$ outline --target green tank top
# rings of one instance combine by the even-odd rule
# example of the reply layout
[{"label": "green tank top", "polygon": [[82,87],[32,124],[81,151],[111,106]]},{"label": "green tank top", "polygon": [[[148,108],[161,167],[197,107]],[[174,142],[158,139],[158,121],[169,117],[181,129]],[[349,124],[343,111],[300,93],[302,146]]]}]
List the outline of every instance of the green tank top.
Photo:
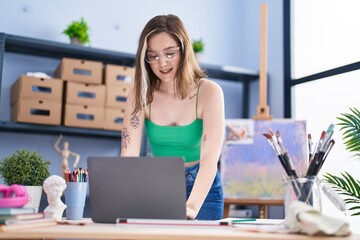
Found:
[{"label": "green tank top", "polygon": [[[154,123],[149,119],[145,119],[145,126],[150,144],[153,156],[165,156],[184,157],[185,163],[192,162],[196,161],[200,159],[200,151],[201,141],[203,130],[203,120],[197,117],[197,113],[198,93],[196,99],[196,119],[191,123],[187,125],[181,126],[161,126]],[[149,109],[149,117],[151,117],[151,106]],[[199,93],[199,87],[198,90]]]}]

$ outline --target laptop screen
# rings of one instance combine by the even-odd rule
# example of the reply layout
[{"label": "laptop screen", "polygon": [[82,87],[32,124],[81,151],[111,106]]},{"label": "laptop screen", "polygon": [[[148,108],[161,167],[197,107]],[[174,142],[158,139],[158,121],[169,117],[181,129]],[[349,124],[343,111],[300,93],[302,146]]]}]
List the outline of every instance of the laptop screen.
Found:
[{"label": "laptop screen", "polygon": [[186,193],[184,167],[184,160],[180,157],[88,157],[89,181],[89,191],[91,218],[94,222],[103,223],[115,223],[117,218],[140,218],[163,219],[186,219]]}]

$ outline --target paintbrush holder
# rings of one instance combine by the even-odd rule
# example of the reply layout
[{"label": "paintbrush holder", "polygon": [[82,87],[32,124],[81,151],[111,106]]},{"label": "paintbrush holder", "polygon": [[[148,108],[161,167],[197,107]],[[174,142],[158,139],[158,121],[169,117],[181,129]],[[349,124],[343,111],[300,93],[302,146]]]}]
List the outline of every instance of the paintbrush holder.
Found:
[{"label": "paintbrush holder", "polygon": [[286,179],[285,187],[284,206],[285,214],[285,218],[287,215],[289,206],[292,202],[297,201],[301,201],[311,206],[315,209],[321,212],[322,208],[321,194],[320,187],[320,182],[317,176],[309,176],[305,177],[300,177],[296,178],[292,177]]}]

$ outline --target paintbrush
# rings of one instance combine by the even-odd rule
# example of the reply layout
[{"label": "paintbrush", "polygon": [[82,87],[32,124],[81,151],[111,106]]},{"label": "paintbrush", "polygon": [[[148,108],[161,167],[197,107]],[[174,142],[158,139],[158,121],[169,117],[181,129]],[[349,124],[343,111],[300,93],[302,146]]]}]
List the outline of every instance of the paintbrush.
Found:
[{"label": "paintbrush", "polygon": [[279,145],[282,150],[282,154],[284,158],[287,163],[287,166],[289,166],[291,173],[292,176],[297,177],[298,177],[297,173],[292,160],[291,159],[286,148],[285,148],[281,137],[280,132],[278,129],[276,132],[276,138]]},{"label": "paintbrush", "polygon": [[[290,179],[293,179],[298,176],[297,175],[295,171],[295,175],[294,176],[294,171],[292,171],[291,167],[289,164],[289,163],[284,154],[282,154],[282,150],[276,137],[271,129],[270,129],[268,133],[263,133],[263,134],[266,138],[276,153],[281,164],[285,171],[287,175]],[[298,199],[301,198],[302,195],[300,189],[301,186],[298,185],[298,183],[292,181],[291,183],[293,187],[295,193]]]},{"label": "paintbrush", "polygon": [[289,166],[288,168],[287,163],[283,156],[282,156],[280,147],[278,145],[274,140],[274,139],[270,133],[263,133],[263,134],[266,138],[274,150],[277,155],[280,162],[285,171],[288,176],[291,176],[291,172],[289,170]]}]

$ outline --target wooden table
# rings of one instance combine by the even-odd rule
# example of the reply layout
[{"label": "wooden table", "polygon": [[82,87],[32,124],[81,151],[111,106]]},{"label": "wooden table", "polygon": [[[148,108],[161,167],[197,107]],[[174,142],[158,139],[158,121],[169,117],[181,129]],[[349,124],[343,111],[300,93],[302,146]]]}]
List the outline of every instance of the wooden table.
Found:
[{"label": "wooden table", "polygon": [[0,239],[92,239],[145,240],[163,240],[167,239],[178,240],[182,239],[199,240],[226,240],[239,239],[243,240],[247,239],[252,240],[262,240],[266,239],[277,240],[286,240],[290,239],[295,240],[323,240],[327,239],[332,240],[351,240],[360,239],[359,235],[353,235],[346,237],[318,237],[294,234],[260,233],[242,231],[226,227],[222,228],[218,227],[214,228],[188,227],[172,227],[154,228],[146,227],[126,228],[118,227],[114,224],[99,224],[93,223],[88,219],[86,225],[82,226],[66,225],[59,225],[48,227],[27,229],[17,230],[13,232],[0,232]]},{"label": "wooden table", "polygon": [[276,205],[279,206],[283,206],[284,204],[284,200],[280,199],[273,199],[275,200],[269,199],[225,199],[224,202],[224,211],[223,218],[225,218],[229,217],[229,213],[230,205],[240,205],[244,206],[249,205],[258,205],[259,207],[259,218],[268,218],[268,206]]}]

